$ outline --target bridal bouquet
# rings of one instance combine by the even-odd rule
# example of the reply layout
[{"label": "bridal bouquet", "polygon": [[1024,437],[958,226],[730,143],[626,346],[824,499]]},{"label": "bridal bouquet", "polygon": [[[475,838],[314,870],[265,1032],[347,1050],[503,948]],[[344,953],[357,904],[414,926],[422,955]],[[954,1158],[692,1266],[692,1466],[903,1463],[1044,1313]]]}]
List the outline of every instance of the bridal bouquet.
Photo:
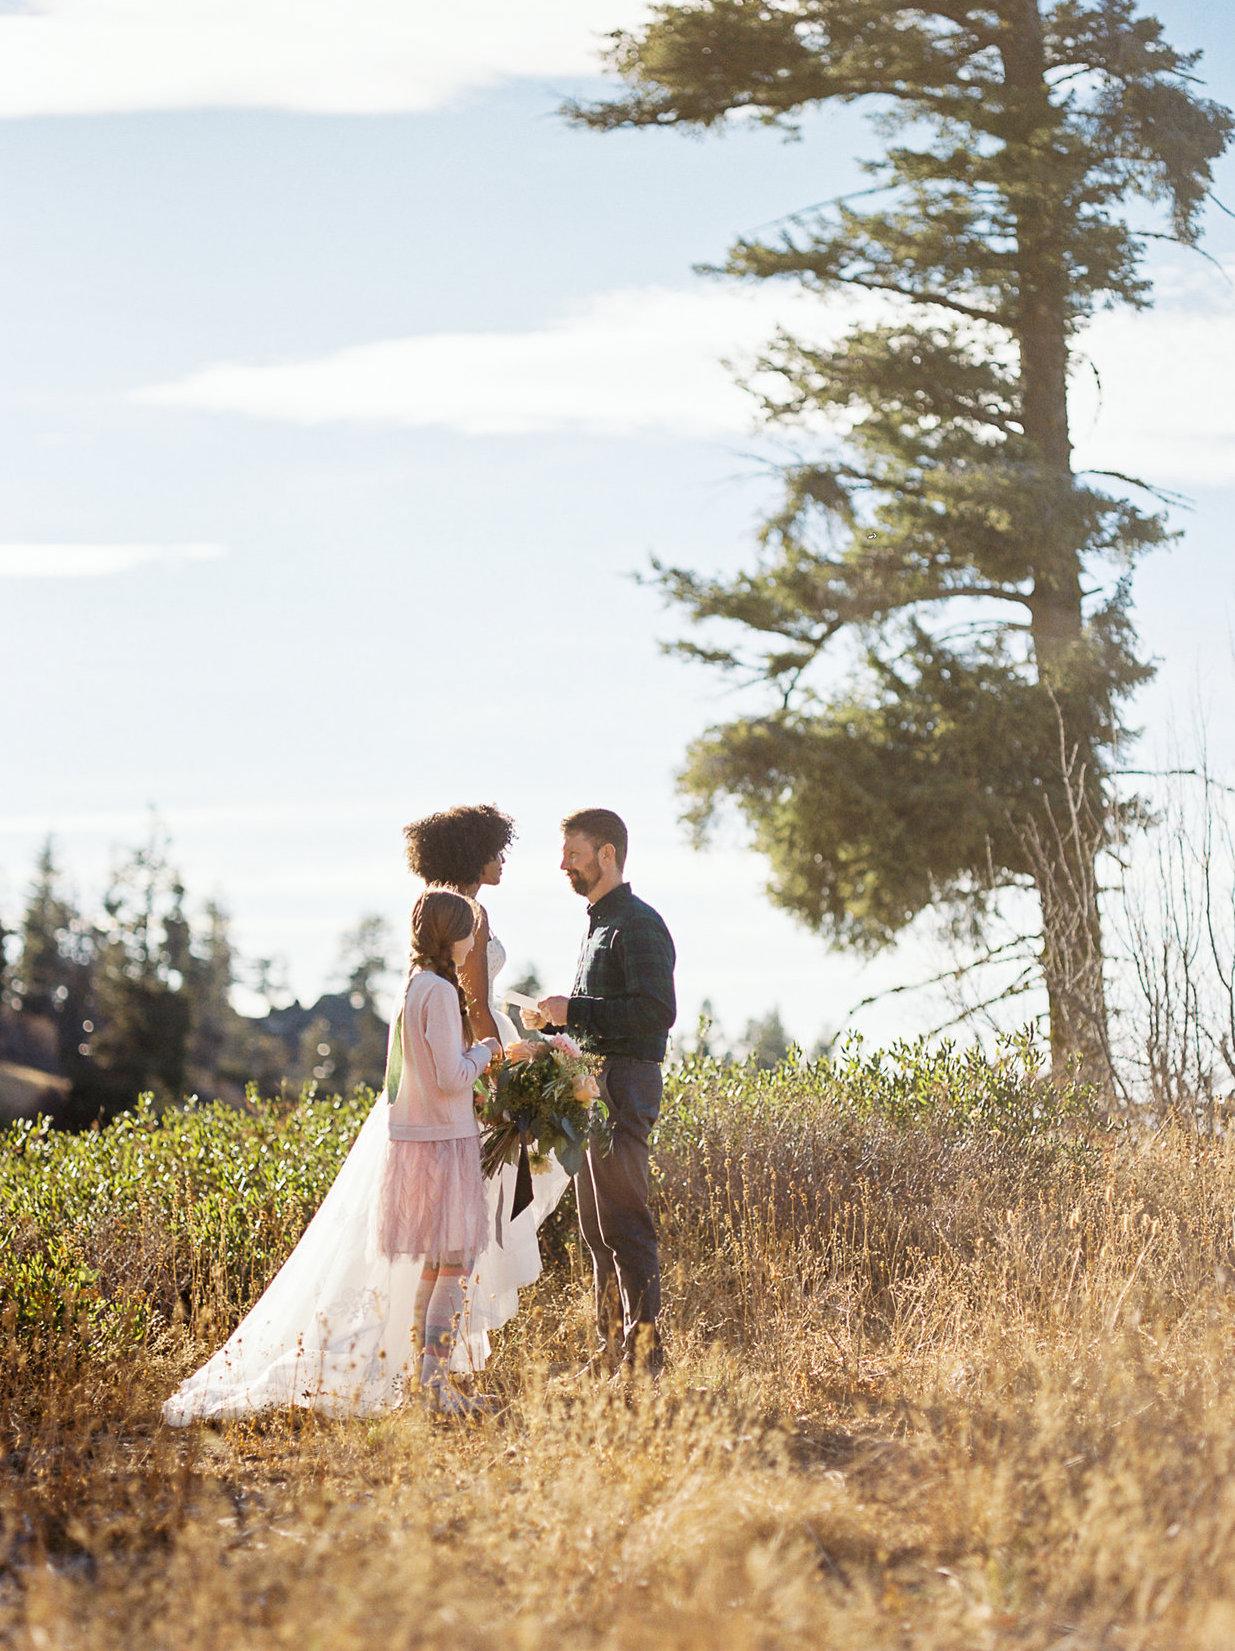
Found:
[{"label": "bridal bouquet", "polygon": [[482,1167],[486,1177],[492,1177],[507,1163],[543,1165],[554,1152],[565,1172],[577,1175],[588,1147],[606,1150],[612,1140],[608,1114],[595,1073],[596,1063],[566,1034],[557,1034],[546,1040],[527,1040],[510,1045],[499,1060],[491,1086],[481,1092],[479,1112],[484,1129],[481,1150]]}]

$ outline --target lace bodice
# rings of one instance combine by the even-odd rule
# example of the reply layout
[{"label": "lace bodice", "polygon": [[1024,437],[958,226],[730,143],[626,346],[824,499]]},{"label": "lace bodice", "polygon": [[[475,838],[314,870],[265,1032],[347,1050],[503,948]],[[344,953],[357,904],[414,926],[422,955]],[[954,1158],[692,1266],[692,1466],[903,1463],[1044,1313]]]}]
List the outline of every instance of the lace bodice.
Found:
[{"label": "lace bodice", "polygon": [[502,1042],[506,1045],[524,1035],[520,1028],[507,1011],[498,994],[496,983],[507,962],[507,953],[503,943],[490,932],[486,958],[488,978],[490,1011]]},{"label": "lace bodice", "polygon": [[501,941],[490,932],[487,949],[487,972],[489,992],[489,1001],[492,1009],[498,1005],[494,985],[507,963],[507,952]]}]

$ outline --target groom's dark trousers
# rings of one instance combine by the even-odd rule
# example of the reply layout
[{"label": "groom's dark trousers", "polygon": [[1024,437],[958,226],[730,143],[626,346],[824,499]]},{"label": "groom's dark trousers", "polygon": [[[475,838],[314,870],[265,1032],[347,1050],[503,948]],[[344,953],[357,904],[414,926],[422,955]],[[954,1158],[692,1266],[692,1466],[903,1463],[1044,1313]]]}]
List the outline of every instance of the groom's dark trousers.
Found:
[{"label": "groom's dark trousers", "polygon": [[605,1064],[601,1083],[614,1131],[611,1151],[589,1153],[576,1182],[580,1227],[593,1261],[598,1332],[603,1351],[613,1360],[644,1361],[657,1370],[662,1361],[656,1322],[660,1308],[660,1274],[656,1232],[648,1201],[649,1136],[659,1114],[663,1085],[659,1062],[613,1056]]},{"label": "groom's dark trousers", "polygon": [[589,1152],[576,1183],[581,1232],[591,1254],[595,1273],[598,1333],[608,1358],[643,1362],[656,1371],[663,1363],[656,1323],[660,1305],[660,1279],[655,1227],[648,1200],[649,1137],[658,1117],[662,1093],[661,1064],[666,1054],[668,1033],[676,1016],[673,943],[662,917],[622,883],[589,907],[589,926],[568,1008],[568,1029],[603,1059],[602,1083],[613,1127],[613,1146],[609,1153]]}]

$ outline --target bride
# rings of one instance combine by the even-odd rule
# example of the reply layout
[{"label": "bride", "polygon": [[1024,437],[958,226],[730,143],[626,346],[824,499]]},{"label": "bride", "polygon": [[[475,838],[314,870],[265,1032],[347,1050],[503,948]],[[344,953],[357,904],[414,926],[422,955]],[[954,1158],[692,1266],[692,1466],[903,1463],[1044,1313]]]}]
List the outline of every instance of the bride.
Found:
[{"label": "bride", "polygon": [[[179,1387],[163,1406],[163,1419],[174,1427],[205,1419],[234,1419],[273,1407],[296,1406],[328,1415],[367,1414],[395,1408],[416,1385],[414,1332],[422,1264],[418,1257],[384,1255],[378,1228],[379,1199],[390,1146],[386,1099],[379,1096],[322,1204],[280,1272],[221,1349]],[[536,1230],[563,1194],[569,1179],[556,1161],[534,1179],[533,1205],[512,1219],[515,1167],[486,1183],[487,1242],[475,1261],[451,1358],[451,1370],[467,1374],[482,1368],[490,1352],[490,1333],[508,1321],[518,1309],[518,1295],[542,1270]],[[449,888],[474,900],[481,887],[497,885],[513,831],[512,820],[489,805],[459,808],[414,822],[405,828],[409,867],[429,884]],[[476,1038],[509,1043],[520,1035],[501,1007],[494,985],[507,957],[481,906],[476,944],[462,971]],[[405,979],[391,1017],[392,1038],[408,983]]]}]

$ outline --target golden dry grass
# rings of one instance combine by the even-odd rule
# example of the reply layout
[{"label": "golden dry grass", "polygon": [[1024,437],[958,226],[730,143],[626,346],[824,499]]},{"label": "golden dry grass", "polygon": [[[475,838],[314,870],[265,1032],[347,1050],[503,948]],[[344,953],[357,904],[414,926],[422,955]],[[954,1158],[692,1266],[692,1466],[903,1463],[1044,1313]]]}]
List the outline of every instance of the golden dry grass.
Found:
[{"label": "golden dry grass", "polygon": [[320,1424],[293,1416],[182,1437],[156,1427],[157,1403],[198,1352],[189,1325],[162,1328],[122,1358],[100,1352],[77,1326],[9,1339],[4,1377],[6,1474],[0,1494],[8,1563],[0,1589],[0,1631],[12,1645],[54,1651],[197,1647],[223,1650],[532,1647],[975,1651],[1034,1648],[1230,1651],[1235,1647],[1235,1146],[1178,1133],[1101,1141],[1083,1151],[828,1115],[817,1107],[716,1105],[662,1142],[658,1164],[671,1368],[658,1391],[623,1395],[551,1376],[587,1349],[587,1289],[576,1253],[545,1277],[506,1336],[490,1373],[509,1410],[482,1427],[444,1427],[414,1410],[374,1422]]}]

